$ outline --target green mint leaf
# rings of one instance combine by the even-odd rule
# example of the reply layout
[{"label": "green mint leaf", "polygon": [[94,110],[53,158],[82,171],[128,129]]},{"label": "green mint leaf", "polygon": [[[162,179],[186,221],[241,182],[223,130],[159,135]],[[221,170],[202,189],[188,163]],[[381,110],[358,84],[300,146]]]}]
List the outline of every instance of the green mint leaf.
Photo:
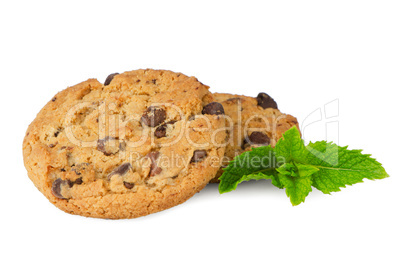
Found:
[{"label": "green mint leaf", "polygon": [[362,150],[348,150],[347,147],[340,147],[335,144],[324,141],[319,141],[321,142],[310,143],[306,148],[303,158],[299,162],[303,164],[313,165],[320,170],[313,174],[313,186],[324,193],[329,194],[332,192],[340,191],[340,187],[346,187],[346,185],[352,185],[363,181],[364,177],[371,180],[378,179],[382,179],[389,176],[381,164],[374,159],[369,156],[371,155],[362,154]]},{"label": "green mint leaf", "polygon": [[296,175],[296,169],[293,163],[285,163],[280,166],[280,167],[276,169],[280,174],[288,176],[291,176],[295,177]]},{"label": "green mint leaf", "polygon": [[280,182],[278,173],[276,171],[271,177],[270,175],[272,184],[273,185],[281,189],[285,188],[284,187],[284,185]]},{"label": "green mint leaf", "polygon": [[281,183],[283,184],[286,189],[286,194],[290,199],[291,202],[293,206],[299,205],[300,203],[304,202],[307,196],[312,190],[312,178],[311,176],[303,177],[291,177],[279,174],[279,178]]},{"label": "green mint leaf", "polygon": [[284,162],[289,162],[296,161],[301,158],[305,152],[305,146],[303,141],[300,136],[298,129],[294,126],[288,130],[283,134],[281,139],[276,143],[275,149],[275,153],[278,160]]},{"label": "green mint leaf", "polygon": [[272,183],[278,187],[281,186],[277,177],[276,169],[278,165],[273,148],[269,146],[262,146],[264,147],[255,148],[236,157],[224,170],[224,172],[220,178],[219,191],[222,194],[236,189],[238,184],[244,181],[264,179],[272,179]]},{"label": "green mint leaf", "polygon": [[312,165],[298,164],[300,163],[294,163],[297,168],[298,172],[300,176],[305,177],[310,176],[319,171],[320,169]]},{"label": "green mint leaf", "polygon": [[246,152],[236,157],[224,171],[223,175],[220,178],[219,192],[224,193],[236,189],[238,184],[244,181],[264,179],[272,179],[272,184],[280,188],[285,188],[287,195],[293,205],[297,205],[305,201],[306,196],[312,191],[312,186],[325,193],[340,191],[340,188],[357,183],[362,182],[364,178],[373,180],[388,177],[388,175],[380,163],[368,155],[362,154],[362,150],[348,150],[347,147],[340,147],[335,144],[324,141],[316,142],[305,146],[296,127],[291,127],[277,143],[275,149],[268,146],[253,148],[251,152]]},{"label": "green mint leaf", "polygon": [[300,203],[304,202],[306,197],[312,190],[312,174],[313,174],[319,171],[319,169],[315,167],[310,165],[306,165],[295,163],[286,163],[282,165],[276,170],[279,172],[279,179],[281,183],[286,189],[286,193],[290,200],[293,206],[299,205]]}]

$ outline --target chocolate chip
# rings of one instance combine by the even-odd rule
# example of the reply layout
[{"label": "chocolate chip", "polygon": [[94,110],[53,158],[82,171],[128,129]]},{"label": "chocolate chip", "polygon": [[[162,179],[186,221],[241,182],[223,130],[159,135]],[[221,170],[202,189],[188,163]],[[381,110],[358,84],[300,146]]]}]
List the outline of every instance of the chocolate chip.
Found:
[{"label": "chocolate chip", "polygon": [[201,161],[207,156],[207,152],[204,150],[195,150],[193,156],[191,160],[191,162],[197,162]]},{"label": "chocolate chip", "polygon": [[201,82],[200,82],[196,77],[196,81],[203,85],[205,85]]},{"label": "chocolate chip", "polygon": [[153,152],[151,152],[146,156],[149,158],[153,161],[156,161],[159,156],[159,152],[157,151]]},{"label": "chocolate chip", "polygon": [[289,121],[291,124],[298,124],[298,123],[297,119],[293,119]]},{"label": "chocolate chip", "polygon": [[277,103],[274,100],[274,99],[267,94],[265,93],[259,93],[257,97],[257,101],[258,105],[262,107],[264,109],[271,108],[278,109]]},{"label": "chocolate chip", "polygon": [[75,183],[69,180],[67,180],[67,184],[70,188],[73,187],[74,184]]},{"label": "chocolate chip", "polygon": [[105,147],[106,139],[106,138],[104,139],[98,139],[97,144],[97,150],[102,151],[100,152],[106,153]]},{"label": "chocolate chip", "polygon": [[111,176],[116,175],[122,176],[126,174],[129,170],[131,168],[131,164],[129,163],[125,163],[116,168],[107,176],[109,180]]},{"label": "chocolate chip", "polygon": [[97,150],[104,153],[104,155],[109,156],[113,154],[112,152],[106,150],[106,143],[107,141],[116,140],[116,138],[108,136],[103,139],[98,139],[97,144]]},{"label": "chocolate chip", "polygon": [[203,108],[202,113],[203,114],[213,115],[217,115],[224,114],[225,113],[222,104],[221,104],[217,102],[213,102],[208,104]]},{"label": "chocolate chip", "polygon": [[158,167],[155,167],[151,169],[150,176],[154,176],[160,174],[162,172],[162,168]]},{"label": "chocolate chip", "polygon": [[55,144],[51,144],[50,143],[49,148],[53,148],[57,145]]},{"label": "chocolate chip", "polygon": [[126,142],[124,141],[122,142],[120,142],[119,145],[119,150],[121,151],[125,151],[126,149]]},{"label": "chocolate chip", "polygon": [[251,145],[265,145],[265,146],[270,144],[270,138],[264,133],[260,132],[256,131],[258,132],[252,132],[250,136],[249,136],[247,141],[247,137],[245,141],[246,141]]},{"label": "chocolate chip", "polygon": [[162,125],[156,128],[156,129],[154,133],[155,137],[160,138],[165,137],[166,135],[166,129],[167,127],[165,123],[164,125]]},{"label": "chocolate chip", "polygon": [[161,168],[157,166],[156,161],[159,156],[159,152],[151,152],[146,156],[149,157],[151,159],[150,172],[150,176],[154,176],[161,173],[162,171],[162,169]]},{"label": "chocolate chip", "polygon": [[74,183],[75,184],[80,185],[84,182],[83,181],[81,176],[80,178],[76,179]]},{"label": "chocolate chip", "polygon": [[134,187],[134,183],[128,183],[130,182],[123,181],[124,186],[128,189],[132,189]]},{"label": "chocolate chip", "polygon": [[166,112],[165,110],[158,107],[152,106],[145,111],[141,119],[142,122],[146,125],[150,127],[154,127],[159,125],[164,122],[164,121],[166,118]]},{"label": "chocolate chip", "polygon": [[225,102],[230,103],[236,103],[241,102],[242,99],[238,97],[234,97],[236,98],[230,98],[226,100],[225,101]]},{"label": "chocolate chip", "polygon": [[54,134],[54,137],[58,137],[58,136],[60,133],[59,129],[58,132],[57,130]]},{"label": "chocolate chip", "polygon": [[77,175],[81,175],[81,171],[85,170],[86,168],[89,164],[90,163],[81,163],[77,165],[73,165],[72,171],[74,171]]},{"label": "chocolate chip", "polygon": [[54,181],[53,181],[51,189],[53,195],[58,198],[61,199],[66,199],[61,193],[62,186],[67,185],[68,185],[68,181],[67,181],[59,178]]},{"label": "chocolate chip", "polygon": [[120,73],[112,73],[114,74],[110,74],[106,79],[104,83],[105,86],[109,85],[115,76],[119,74]]},{"label": "chocolate chip", "polygon": [[150,84],[148,83],[156,84],[156,79],[151,79],[153,80],[147,80],[146,83],[147,83]]},{"label": "chocolate chip", "polygon": [[52,100],[52,102],[55,102],[57,99],[55,96]]}]

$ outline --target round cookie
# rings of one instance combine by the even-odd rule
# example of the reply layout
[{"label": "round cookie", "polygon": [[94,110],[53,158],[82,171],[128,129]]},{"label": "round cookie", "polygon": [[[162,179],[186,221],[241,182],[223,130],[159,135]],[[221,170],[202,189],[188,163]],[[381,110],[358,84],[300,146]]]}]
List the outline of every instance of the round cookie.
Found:
[{"label": "round cookie", "polygon": [[[213,96],[215,101],[222,104],[224,108],[227,122],[226,123],[229,130],[229,134],[224,158],[221,166],[224,167],[238,155],[246,151],[251,150],[251,147],[256,147],[264,145],[270,145],[274,147],[276,143],[282,136],[282,134],[293,126],[299,127],[296,117],[281,113],[278,109],[277,103],[267,93],[261,93],[255,98],[246,96],[220,93],[214,93]],[[218,178],[223,172],[222,168],[211,182],[219,182]]]},{"label": "round cookie", "polygon": [[216,174],[220,166],[224,153],[224,144],[226,137],[225,125],[220,104],[214,102],[208,87],[199,82],[196,78],[169,71],[148,69],[109,75],[103,85],[93,78],[60,92],[42,109],[27,130],[23,145],[24,163],[30,178],[38,189],[57,207],[68,213],[92,217],[117,219],[124,218],[133,218],[157,212],[184,202],[205,186]]}]

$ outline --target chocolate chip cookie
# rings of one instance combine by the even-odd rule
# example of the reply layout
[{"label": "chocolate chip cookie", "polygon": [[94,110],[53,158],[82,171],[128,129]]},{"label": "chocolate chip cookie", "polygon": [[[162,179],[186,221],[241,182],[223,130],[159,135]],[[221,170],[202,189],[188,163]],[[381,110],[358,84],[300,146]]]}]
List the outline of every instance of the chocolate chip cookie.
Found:
[{"label": "chocolate chip cookie", "polygon": [[117,219],[124,218],[133,218],[157,212],[184,202],[205,186],[216,174],[220,166],[224,153],[224,144],[226,137],[224,110],[221,104],[214,102],[208,87],[201,83],[196,78],[169,71],[148,69],[109,75],[103,84],[93,78],[63,90],[48,102],[28,128],[23,144],[24,163],[30,178],[38,189],[57,207],[68,213],[92,217]]},{"label": "chocolate chip cookie", "polygon": [[[266,93],[259,93],[256,98],[247,96],[219,93],[213,93],[214,100],[223,106],[226,116],[226,122],[229,133],[224,159],[222,165],[224,167],[236,156],[255,147],[266,145],[270,145],[274,147],[276,143],[282,136],[282,134],[293,126],[298,126],[298,122],[296,118],[290,115],[284,114],[279,111],[276,101]],[[222,174],[223,170],[217,172],[217,177],[212,180],[212,182],[219,182],[218,177]]]}]

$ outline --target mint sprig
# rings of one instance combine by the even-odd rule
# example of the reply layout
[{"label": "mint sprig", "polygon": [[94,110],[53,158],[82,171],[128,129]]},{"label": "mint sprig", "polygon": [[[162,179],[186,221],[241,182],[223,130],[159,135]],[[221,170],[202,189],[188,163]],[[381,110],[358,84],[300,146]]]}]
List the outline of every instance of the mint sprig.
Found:
[{"label": "mint sprig", "polygon": [[244,181],[266,179],[271,179],[273,185],[279,188],[285,188],[287,195],[294,206],[304,202],[306,197],[312,190],[312,186],[326,194],[333,192],[340,191],[340,188],[362,182],[364,178],[372,180],[389,177],[382,165],[369,155],[363,154],[361,150],[348,150],[347,147],[342,147],[330,142],[322,141],[311,143],[305,146],[296,127],[293,127],[285,132],[274,148],[266,146],[255,148],[238,156],[224,169],[224,174],[220,177],[219,192],[224,193],[237,189],[238,184]]},{"label": "mint sprig", "polygon": [[276,156],[274,154],[274,149],[269,146],[264,146],[252,150],[252,151],[243,153],[235,158],[235,160],[230,162],[230,164],[224,169],[224,173],[220,178],[221,181],[219,185],[219,189],[220,193],[229,192],[236,189],[238,184],[244,181],[265,179],[269,179],[273,178],[279,182],[277,178],[277,173],[278,174],[276,170],[279,166],[279,164],[276,160]]}]

